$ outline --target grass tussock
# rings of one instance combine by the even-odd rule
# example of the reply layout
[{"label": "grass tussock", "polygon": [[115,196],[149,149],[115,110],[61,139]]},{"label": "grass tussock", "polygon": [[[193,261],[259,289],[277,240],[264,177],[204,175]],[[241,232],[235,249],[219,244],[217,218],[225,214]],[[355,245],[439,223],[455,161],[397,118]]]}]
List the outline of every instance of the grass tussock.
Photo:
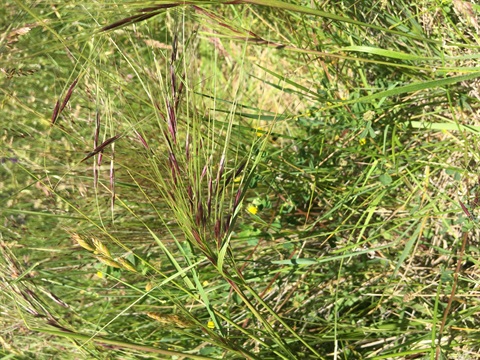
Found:
[{"label": "grass tussock", "polygon": [[2,224],[0,231],[0,260],[2,328],[0,338],[4,356],[47,358],[193,358],[301,359],[476,358],[479,348],[477,286],[479,180],[476,136],[479,130],[478,7],[468,1],[435,2],[293,2],[257,1],[138,2],[134,3],[8,3],[1,10],[0,52],[2,125],[0,193]]}]

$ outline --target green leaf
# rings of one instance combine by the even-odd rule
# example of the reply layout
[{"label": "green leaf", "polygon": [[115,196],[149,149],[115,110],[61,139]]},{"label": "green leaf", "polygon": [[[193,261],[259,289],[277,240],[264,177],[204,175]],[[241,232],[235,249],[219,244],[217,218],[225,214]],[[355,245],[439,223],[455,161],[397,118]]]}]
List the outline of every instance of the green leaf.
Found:
[{"label": "green leaf", "polygon": [[308,258],[297,258],[299,259],[294,259],[282,260],[272,261],[273,264],[284,265],[290,265],[294,266],[299,265],[311,265],[316,264],[319,262],[317,260]]},{"label": "green leaf", "polygon": [[390,175],[386,173],[385,173],[379,176],[379,178],[380,182],[384,185],[386,186],[391,184],[392,183],[392,179]]},{"label": "green leaf", "polygon": [[416,55],[389,50],[378,48],[366,46],[351,46],[343,48],[338,51],[346,51],[359,52],[376,55],[402,60],[417,61],[435,60],[435,58],[418,56]]}]

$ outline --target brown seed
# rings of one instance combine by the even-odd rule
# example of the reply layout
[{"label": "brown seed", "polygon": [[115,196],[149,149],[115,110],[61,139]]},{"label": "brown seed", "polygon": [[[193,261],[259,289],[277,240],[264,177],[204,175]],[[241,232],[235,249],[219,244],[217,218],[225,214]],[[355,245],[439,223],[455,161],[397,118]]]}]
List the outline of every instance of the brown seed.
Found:
[{"label": "brown seed", "polygon": [[115,135],[114,137],[110,138],[105,141],[91,152],[83,159],[80,161],[82,162],[97,154],[102,151],[105,147],[117,140],[119,137],[120,139],[120,135]]},{"label": "brown seed", "polygon": [[60,104],[58,100],[57,99],[56,105],[55,105],[51,119],[51,123],[52,125],[55,124],[56,121],[59,114]]},{"label": "brown seed", "polygon": [[149,147],[145,139],[135,130],[135,133],[140,141],[146,149],[149,149]]},{"label": "brown seed", "polygon": [[80,245],[80,246],[89,251],[94,252],[95,250],[91,244],[83,239],[76,233],[72,233],[71,238]]},{"label": "brown seed", "polygon": [[103,256],[98,255],[96,258],[103,263],[107,265],[112,267],[121,269],[122,267],[119,263],[115,261],[110,258],[107,258]]},{"label": "brown seed", "polygon": [[[179,4],[159,4],[161,5],[156,5],[151,7],[143,8],[137,11],[140,12],[149,12],[161,9],[165,9],[173,7],[179,6]],[[182,3],[185,4],[189,4],[186,2]]]},{"label": "brown seed", "polygon": [[64,99],[60,108],[60,112],[64,109],[69,100],[78,81],[78,78],[74,80],[74,81],[70,86]]},{"label": "brown seed", "polygon": [[127,260],[122,258],[119,258],[115,260],[125,269],[129,271],[134,272],[136,273],[137,271],[133,265]]},{"label": "brown seed", "polygon": [[192,326],[193,324],[177,315],[167,314],[162,314],[154,312],[147,312],[146,315],[155,320],[163,324],[164,325],[172,325],[176,327],[183,328],[193,327]]},{"label": "brown seed", "polygon": [[107,247],[99,240],[95,238],[92,238],[93,245],[95,246],[95,251],[103,256],[104,256],[111,259],[111,254]]},{"label": "brown seed", "polygon": [[103,27],[100,31],[106,31],[121,27],[125,25],[127,25],[135,23],[146,20],[157,15],[161,13],[161,11],[157,11],[152,13],[144,14],[140,14],[128,17]]}]

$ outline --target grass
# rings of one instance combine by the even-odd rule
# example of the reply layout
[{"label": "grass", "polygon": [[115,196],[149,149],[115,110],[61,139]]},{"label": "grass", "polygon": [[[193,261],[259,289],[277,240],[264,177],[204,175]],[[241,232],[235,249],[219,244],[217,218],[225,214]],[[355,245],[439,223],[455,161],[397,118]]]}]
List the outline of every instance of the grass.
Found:
[{"label": "grass", "polygon": [[259,0],[228,3],[219,1],[103,3],[7,2],[1,9],[0,64],[2,78],[1,214],[2,356],[18,358],[172,358],[333,359],[478,358],[477,243],[478,176],[477,172],[478,92],[478,6],[468,2],[289,2]]}]

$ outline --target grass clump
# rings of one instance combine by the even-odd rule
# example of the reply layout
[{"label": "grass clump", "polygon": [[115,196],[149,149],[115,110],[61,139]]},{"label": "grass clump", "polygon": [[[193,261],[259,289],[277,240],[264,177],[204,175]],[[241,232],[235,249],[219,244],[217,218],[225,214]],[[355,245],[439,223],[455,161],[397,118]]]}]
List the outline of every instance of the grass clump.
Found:
[{"label": "grass clump", "polygon": [[113,357],[232,358],[287,359],[306,358],[448,358],[478,352],[475,288],[478,180],[475,151],[478,116],[476,8],[470,3],[317,3],[269,1],[195,2],[26,4],[14,2],[0,10],[13,22],[1,24],[0,53],[2,108],[12,121],[4,121],[2,136],[2,201],[1,259],[3,331],[0,335],[4,354],[29,358]]}]

